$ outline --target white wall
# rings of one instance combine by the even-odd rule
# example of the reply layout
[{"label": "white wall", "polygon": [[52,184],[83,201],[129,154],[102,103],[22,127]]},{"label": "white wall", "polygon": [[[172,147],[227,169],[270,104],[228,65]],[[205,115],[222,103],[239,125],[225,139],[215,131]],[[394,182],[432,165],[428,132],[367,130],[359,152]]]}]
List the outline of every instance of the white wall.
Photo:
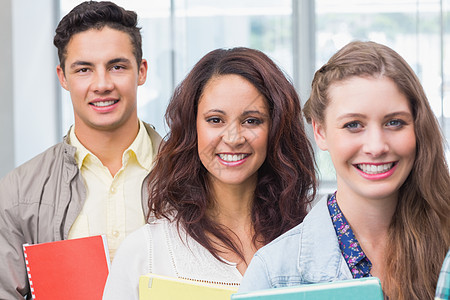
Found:
[{"label": "white wall", "polygon": [[[55,14],[56,10],[54,6],[57,1],[49,0],[9,0],[12,10],[12,75],[13,96],[11,99],[14,109],[13,117],[14,147],[15,156],[10,159],[14,161],[14,166],[19,165],[46,149],[60,140],[59,119],[59,104],[57,98],[57,92],[56,70],[57,60],[56,49],[53,45],[53,38],[56,21]],[[0,131],[0,139],[3,144],[4,136]]]},{"label": "white wall", "polygon": [[0,14],[0,56],[2,59],[2,66],[0,69],[0,148],[0,178],[10,169],[14,168],[14,128],[13,109],[12,66],[12,33],[11,0],[0,0],[1,5]]}]

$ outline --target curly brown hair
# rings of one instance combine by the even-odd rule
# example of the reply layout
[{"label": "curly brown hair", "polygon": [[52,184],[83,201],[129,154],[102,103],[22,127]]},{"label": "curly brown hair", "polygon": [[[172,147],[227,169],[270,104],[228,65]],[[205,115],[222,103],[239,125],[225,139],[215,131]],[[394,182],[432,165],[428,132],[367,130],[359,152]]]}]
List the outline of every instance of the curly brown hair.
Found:
[{"label": "curly brown hair", "polygon": [[218,49],[210,52],[201,59],[176,89],[170,101],[165,116],[170,132],[161,146],[153,169],[150,175],[149,219],[151,215],[173,219],[186,230],[188,234],[212,253],[219,260],[219,247],[208,237],[207,233],[211,234],[223,243],[225,247],[243,259],[242,251],[232,238],[233,233],[206,214],[207,208],[211,205],[212,195],[206,170],[200,160],[197,147],[197,134],[196,123],[198,103],[205,86],[213,77],[230,74],[240,75],[254,85],[267,101],[270,113],[270,123],[267,156],[263,164],[258,171],[258,179],[251,210],[251,217],[254,231],[253,242],[266,244],[302,221],[307,212],[308,205],[315,196],[316,190],[315,164],[312,147],[306,135],[302,117],[299,97],[290,81],[271,59],[260,51],[242,47],[230,49]]}]

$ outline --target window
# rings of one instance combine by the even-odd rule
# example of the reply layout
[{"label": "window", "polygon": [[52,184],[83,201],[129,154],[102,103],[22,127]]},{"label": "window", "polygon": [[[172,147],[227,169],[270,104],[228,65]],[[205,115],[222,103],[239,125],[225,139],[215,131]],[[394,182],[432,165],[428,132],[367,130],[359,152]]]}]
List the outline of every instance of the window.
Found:
[{"label": "window", "polygon": [[[114,2],[129,10],[133,10],[137,12],[143,38],[143,56],[149,61],[149,68],[147,82],[138,89],[138,113],[140,118],[154,125],[159,133],[163,134],[167,131],[163,119],[166,107],[174,88],[185,76],[197,61],[208,52],[217,48],[227,48],[241,46],[256,48],[263,51],[275,61],[291,76],[293,64],[292,51],[292,33],[291,24],[292,4],[290,0],[273,1],[267,0],[256,1],[246,0],[235,0],[225,1],[219,0],[133,1],[119,0]],[[62,90],[63,121],[64,133],[73,122],[73,115],[71,103],[67,92]],[[74,7],[83,1],[61,0],[60,10],[61,16],[65,15]]]},{"label": "window", "polygon": [[[331,55],[352,39],[371,40],[388,45],[402,55],[415,71],[422,83],[432,107],[442,127],[446,140],[450,139],[450,0],[371,0],[367,1],[349,0],[344,3],[332,0],[281,0],[277,1],[267,0],[254,1],[250,0],[173,0],[169,1],[117,0],[116,4],[137,12],[142,29],[144,57],[150,62],[147,81],[138,92],[138,111],[140,118],[155,125],[160,134],[166,133],[163,117],[168,102],[174,88],[201,57],[213,49],[224,47],[246,46],[264,51],[297,83],[312,78],[314,71],[309,72],[311,62],[315,70],[327,61]],[[335,188],[334,170],[327,152],[316,151],[321,177],[322,187],[327,193]],[[68,93],[62,91],[63,133],[73,122],[73,115]],[[297,25],[299,21],[310,26],[315,43],[305,39]],[[60,0],[60,14],[64,15],[81,1]],[[311,83],[304,81],[299,89],[302,101],[306,100],[305,92]],[[315,14],[304,11],[304,7],[315,7]],[[305,45],[315,50],[305,51]]]}]

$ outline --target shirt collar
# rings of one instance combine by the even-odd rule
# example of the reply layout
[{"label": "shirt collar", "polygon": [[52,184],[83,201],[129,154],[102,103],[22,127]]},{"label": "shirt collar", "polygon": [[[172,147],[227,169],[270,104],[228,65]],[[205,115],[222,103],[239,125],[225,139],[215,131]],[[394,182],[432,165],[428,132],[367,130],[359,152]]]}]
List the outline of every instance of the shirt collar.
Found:
[{"label": "shirt collar", "polygon": [[372,265],[369,259],[365,254],[344,215],[340,209],[334,193],[328,200],[327,204],[330,215],[342,254],[354,278],[358,278],[371,276],[370,272]]},{"label": "shirt collar", "polygon": [[[152,142],[148,134],[144,124],[140,119],[139,121],[139,130],[137,135],[135,139],[131,145],[124,151],[122,158],[122,162],[125,163],[125,162],[131,154],[134,154],[138,163],[145,169],[148,171],[150,171],[152,165],[153,153]],[[69,142],[72,146],[76,147],[75,157],[79,170],[81,168],[86,158],[90,155],[95,157],[96,156],[83,146],[76,136],[75,131],[75,127],[74,125],[70,128],[69,135]]]},{"label": "shirt collar", "polygon": [[69,141],[68,139],[69,144],[75,147],[76,147],[75,158],[77,165],[80,170],[82,166],[85,159],[88,155],[93,155],[90,151],[83,146],[76,136],[75,131],[75,127],[74,125],[70,127],[69,136]]},{"label": "shirt collar", "polygon": [[150,172],[153,160],[153,153],[152,142],[148,134],[144,124],[140,119],[139,121],[139,130],[137,135],[134,141],[124,153],[124,158],[132,152],[134,153],[138,162],[141,166],[143,168]]}]

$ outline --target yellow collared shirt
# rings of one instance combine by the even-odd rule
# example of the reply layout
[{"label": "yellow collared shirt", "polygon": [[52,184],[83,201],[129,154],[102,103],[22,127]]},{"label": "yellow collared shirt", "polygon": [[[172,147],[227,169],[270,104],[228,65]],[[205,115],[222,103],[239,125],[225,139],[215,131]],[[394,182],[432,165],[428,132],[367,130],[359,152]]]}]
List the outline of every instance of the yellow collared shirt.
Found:
[{"label": "yellow collared shirt", "polygon": [[69,231],[69,239],[102,234],[106,234],[111,261],[119,245],[128,234],[145,224],[145,219],[142,206],[141,195],[142,182],[151,169],[153,159],[152,142],[146,131],[144,125],[141,120],[137,137],[129,147],[124,152],[122,158],[122,167],[113,178],[107,167],[102,164],[100,160],[80,143],[75,134],[74,125],[70,131],[70,144],[77,148],[75,155],[76,160],[86,187],[86,200],[80,213]]}]

